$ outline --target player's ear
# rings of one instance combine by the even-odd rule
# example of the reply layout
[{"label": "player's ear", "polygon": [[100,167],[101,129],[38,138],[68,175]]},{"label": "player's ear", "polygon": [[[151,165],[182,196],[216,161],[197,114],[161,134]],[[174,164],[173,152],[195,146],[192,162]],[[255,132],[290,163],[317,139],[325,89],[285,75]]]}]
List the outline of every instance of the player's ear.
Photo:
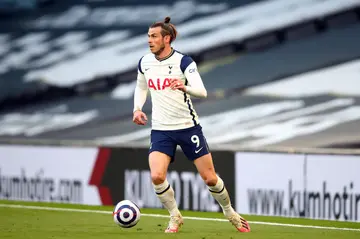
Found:
[{"label": "player's ear", "polygon": [[165,34],[164,39],[166,43],[170,43],[170,39],[171,39],[170,35],[166,35]]}]

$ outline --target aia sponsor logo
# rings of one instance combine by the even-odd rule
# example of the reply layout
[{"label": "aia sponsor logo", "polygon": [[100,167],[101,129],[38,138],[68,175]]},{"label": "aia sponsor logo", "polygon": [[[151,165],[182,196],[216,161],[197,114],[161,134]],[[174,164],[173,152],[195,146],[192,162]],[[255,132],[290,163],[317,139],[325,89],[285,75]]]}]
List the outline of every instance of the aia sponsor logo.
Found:
[{"label": "aia sponsor logo", "polygon": [[149,90],[151,88],[154,90],[164,90],[168,87],[170,87],[170,81],[174,79],[173,78],[169,78],[161,79],[159,78],[155,80],[151,79],[148,80],[148,86]]}]

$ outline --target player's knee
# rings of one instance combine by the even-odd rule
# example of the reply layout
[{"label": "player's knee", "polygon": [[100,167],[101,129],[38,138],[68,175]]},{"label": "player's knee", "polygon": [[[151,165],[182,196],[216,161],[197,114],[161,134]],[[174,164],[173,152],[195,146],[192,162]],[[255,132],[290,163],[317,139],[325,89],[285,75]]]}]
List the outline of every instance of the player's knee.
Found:
[{"label": "player's knee", "polygon": [[212,175],[207,175],[204,177],[204,181],[207,186],[215,186],[217,182],[218,178],[217,178],[216,174]]},{"label": "player's knee", "polygon": [[151,173],[151,178],[153,183],[156,185],[160,184],[164,182],[166,178],[166,175],[164,173],[154,172],[156,173]]}]

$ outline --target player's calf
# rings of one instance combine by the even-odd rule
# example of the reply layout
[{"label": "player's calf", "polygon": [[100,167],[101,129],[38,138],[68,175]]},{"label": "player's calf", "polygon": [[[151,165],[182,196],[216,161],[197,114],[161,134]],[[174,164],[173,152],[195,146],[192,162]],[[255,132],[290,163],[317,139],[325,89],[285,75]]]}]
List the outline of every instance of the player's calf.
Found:
[{"label": "player's calf", "polygon": [[250,227],[248,222],[235,211],[231,205],[231,203],[230,198],[223,181],[220,177],[217,177],[217,181],[215,185],[211,186],[208,185],[209,190],[214,198],[215,198],[220,205],[226,218],[236,227],[239,232],[250,232]]},{"label": "player's calf", "polygon": [[170,184],[169,184],[167,180],[166,180],[162,183],[157,185],[153,184],[155,191],[156,194],[159,199],[163,205],[169,212],[171,216],[176,216],[180,214],[179,210],[178,209],[177,203],[175,199],[174,191]]},{"label": "player's calf", "polygon": [[225,216],[228,217],[232,216],[235,212],[231,204],[230,198],[227,190],[222,179],[221,178],[217,176],[217,181],[215,185],[213,186],[208,186],[208,188],[211,194],[214,198],[220,205],[222,209]]}]

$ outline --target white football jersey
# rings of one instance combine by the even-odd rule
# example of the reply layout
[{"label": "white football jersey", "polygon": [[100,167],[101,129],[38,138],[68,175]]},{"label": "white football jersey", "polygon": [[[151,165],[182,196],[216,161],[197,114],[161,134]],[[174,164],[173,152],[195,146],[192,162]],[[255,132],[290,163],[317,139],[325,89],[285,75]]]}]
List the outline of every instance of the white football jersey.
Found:
[{"label": "white football jersey", "polygon": [[[150,91],[152,106],[152,122],[151,120],[152,129],[161,130],[174,130],[188,128],[199,124],[199,118],[191,100],[190,95],[191,89],[196,91],[200,89],[200,92],[204,92],[206,98],[206,91],[201,78],[198,72],[196,64],[191,57],[183,54],[172,49],[171,54],[164,59],[159,60],[155,58],[154,54],[148,54],[139,59],[138,68],[137,87],[141,89]],[[171,90],[170,85],[171,79],[177,79],[182,81],[190,90],[185,93],[179,90]],[[134,110],[142,108],[144,102],[139,103],[135,93],[134,106]]]}]

